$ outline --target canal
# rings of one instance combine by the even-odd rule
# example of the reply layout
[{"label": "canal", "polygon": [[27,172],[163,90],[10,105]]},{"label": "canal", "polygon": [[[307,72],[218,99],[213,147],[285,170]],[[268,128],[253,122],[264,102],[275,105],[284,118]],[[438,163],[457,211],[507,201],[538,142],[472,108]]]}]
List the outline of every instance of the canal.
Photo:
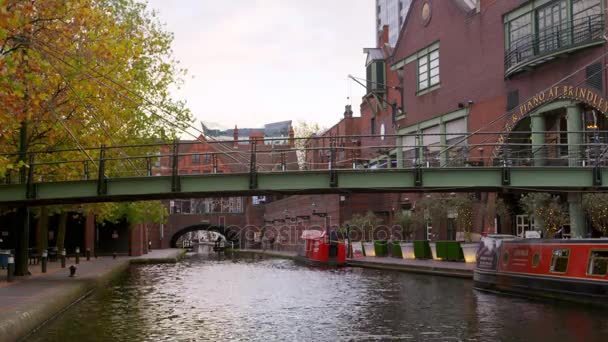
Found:
[{"label": "canal", "polygon": [[105,289],[75,305],[26,340],[33,341],[214,341],[222,340],[343,341],[389,340],[436,341],[606,341],[608,337],[608,316],[605,310],[573,305],[542,302],[478,292],[473,290],[471,281],[450,278],[352,268],[325,270],[297,266],[290,260],[226,256],[220,260],[215,255],[197,254],[177,264],[146,265],[134,266],[119,279]]}]

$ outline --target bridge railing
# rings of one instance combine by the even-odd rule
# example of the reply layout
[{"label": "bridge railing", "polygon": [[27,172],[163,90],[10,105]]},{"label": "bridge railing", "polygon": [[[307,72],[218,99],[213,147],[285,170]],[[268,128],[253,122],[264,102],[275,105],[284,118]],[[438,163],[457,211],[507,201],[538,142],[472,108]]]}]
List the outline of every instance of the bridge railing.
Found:
[{"label": "bridge railing", "polygon": [[302,138],[274,138],[245,140],[211,141],[204,140],[160,142],[132,145],[87,147],[28,151],[25,158],[17,152],[1,154],[16,163],[24,159],[25,166],[19,169],[7,171],[2,177],[4,184],[97,180],[102,192],[104,179],[115,178],[169,176],[174,178],[226,173],[247,173],[251,175],[251,181],[255,183],[255,175],[260,172],[327,171],[354,169],[360,170],[430,168],[491,167],[606,167],[608,162],[608,131],[593,130],[576,132],[552,131],[543,132],[511,131],[505,139],[504,132],[448,133],[416,133],[408,134],[317,136]]}]

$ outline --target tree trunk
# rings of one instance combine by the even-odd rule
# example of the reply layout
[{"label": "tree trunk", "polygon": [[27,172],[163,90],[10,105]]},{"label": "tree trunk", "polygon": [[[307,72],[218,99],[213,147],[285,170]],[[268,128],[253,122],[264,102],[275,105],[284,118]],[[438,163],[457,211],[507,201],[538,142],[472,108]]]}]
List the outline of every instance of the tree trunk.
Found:
[{"label": "tree trunk", "polygon": [[48,207],[44,206],[40,208],[40,214],[38,219],[36,231],[37,235],[37,242],[38,252],[41,254],[43,250],[49,249],[48,248]]},{"label": "tree trunk", "polygon": [[64,247],[65,238],[68,214],[66,211],[62,211],[60,215],[58,227],[57,240],[57,245],[58,251],[60,254]]}]

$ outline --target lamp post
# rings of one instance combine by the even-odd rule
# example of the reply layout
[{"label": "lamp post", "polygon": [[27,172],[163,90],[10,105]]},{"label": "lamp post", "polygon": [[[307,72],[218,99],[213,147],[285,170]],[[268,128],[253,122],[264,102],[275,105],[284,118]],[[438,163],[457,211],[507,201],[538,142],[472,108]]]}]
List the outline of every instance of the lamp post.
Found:
[{"label": "lamp post", "polygon": [[46,249],[42,251],[42,259],[41,263],[42,273],[46,273],[47,269],[47,264],[48,252]]},{"label": "lamp post", "polygon": [[7,272],[7,282],[12,282],[15,266],[15,259],[13,255],[11,253],[8,257]]},{"label": "lamp post", "polygon": [[66,250],[64,247],[61,252],[61,268],[65,268],[66,262]]}]

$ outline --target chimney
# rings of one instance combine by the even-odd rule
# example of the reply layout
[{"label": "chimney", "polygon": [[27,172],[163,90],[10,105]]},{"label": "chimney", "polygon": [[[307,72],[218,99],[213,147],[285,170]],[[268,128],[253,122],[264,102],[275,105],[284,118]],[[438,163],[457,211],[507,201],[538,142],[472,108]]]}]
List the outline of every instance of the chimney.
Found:
[{"label": "chimney", "polygon": [[352,105],[346,105],[345,107],[344,118],[349,119],[353,117]]},{"label": "chimney", "polygon": [[289,145],[290,147],[294,147],[295,145],[295,133],[292,126],[290,124],[289,131]]},{"label": "chimney", "polygon": [[233,147],[236,148],[238,147],[238,140],[239,138],[237,125],[236,124],[233,133],[234,142],[233,143]]},{"label": "chimney", "polygon": [[389,27],[388,25],[384,25],[382,28],[380,39],[380,44],[377,46],[380,47],[384,46],[384,44],[389,43]]}]

